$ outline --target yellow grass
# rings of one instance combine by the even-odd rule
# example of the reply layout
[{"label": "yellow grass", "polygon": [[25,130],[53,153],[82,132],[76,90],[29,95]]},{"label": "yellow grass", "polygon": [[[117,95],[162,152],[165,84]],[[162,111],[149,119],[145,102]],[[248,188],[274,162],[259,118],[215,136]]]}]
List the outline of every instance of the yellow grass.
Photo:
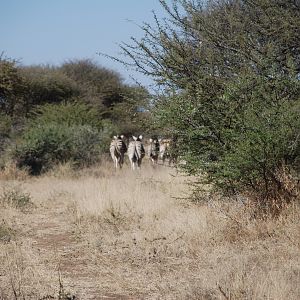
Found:
[{"label": "yellow grass", "polygon": [[[241,203],[230,200],[213,199],[205,204],[198,204],[184,198],[191,190],[186,183],[187,179],[170,168],[159,166],[153,169],[146,162],[140,172],[132,172],[127,165],[116,173],[110,163],[104,163],[100,166],[77,172],[65,165],[39,178],[24,178],[20,180],[2,180],[0,186],[13,189],[17,187],[31,196],[33,204],[27,211],[21,211],[14,207],[2,207],[0,215],[3,226],[13,229],[14,233],[9,241],[0,241],[0,299],[14,299],[16,293],[20,299],[40,299],[48,295],[56,297],[68,291],[79,299],[99,299],[106,297],[117,299],[300,299],[300,220],[300,212],[297,205],[289,207],[283,217],[277,220],[251,220],[251,211]],[[61,286],[58,281],[61,275]]]}]

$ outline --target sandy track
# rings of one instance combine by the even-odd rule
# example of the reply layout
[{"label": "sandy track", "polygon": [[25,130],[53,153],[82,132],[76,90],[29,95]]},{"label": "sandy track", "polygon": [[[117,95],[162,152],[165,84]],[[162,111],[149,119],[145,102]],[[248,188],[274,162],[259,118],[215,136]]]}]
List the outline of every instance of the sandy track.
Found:
[{"label": "sandy track", "polygon": [[23,215],[21,220],[18,222],[25,238],[29,240],[35,257],[38,257],[39,265],[35,267],[46,268],[50,272],[57,275],[57,282],[60,272],[64,291],[77,299],[84,299],[131,300],[141,299],[141,297],[136,297],[105,292],[101,288],[97,286],[97,279],[99,275],[95,266],[96,263],[93,257],[88,255],[86,249],[87,245],[79,239],[74,230],[74,225],[72,222],[72,218],[68,218],[69,213],[67,204],[59,199],[45,205],[39,206],[32,210],[30,214]]}]

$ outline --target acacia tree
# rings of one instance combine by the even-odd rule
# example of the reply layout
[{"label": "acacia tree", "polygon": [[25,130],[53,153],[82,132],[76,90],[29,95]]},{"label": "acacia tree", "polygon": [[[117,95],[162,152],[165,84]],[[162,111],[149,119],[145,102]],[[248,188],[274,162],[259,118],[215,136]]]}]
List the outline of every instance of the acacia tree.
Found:
[{"label": "acacia tree", "polygon": [[77,83],[86,102],[103,111],[108,108],[115,103],[122,102],[123,100],[121,91],[124,86],[122,79],[119,73],[113,71],[100,66],[91,60],[87,59],[81,60],[71,60],[64,63],[60,68],[61,72],[66,75]]},{"label": "acacia tree", "polygon": [[124,83],[120,74],[112,70],[107,69],[100,66],[91,60],[87,59],[82,60],[72,60],[65,63],[60,67],[60,71],[76,82],[81,91],[82,99],[84,101],[97,109],[102,118],[112,121],[117,129],[124,134],[131,134],[139,131],[143,123],[143,118],[140,118],[139,110],[144,108],[147,104],[149,96],[145,89],[137,86],[130,86]]},{"label": "acacia tree", "polygon": [[1,113],[12,117],[17,111],[21,110],[24,104],[23,93],[24,95],[25,85],[24,80],[21,75],[18,69],[14,60],[8,59],[3,59],[0,55],[0,105]]},{"label": "acacia tree", "polygon": [[36,66],[25,66],[19,67],[19,71],[22,75],[26,83],[26,92],[24,96],[26,100],[27,106],[25,107],[26,113],[27,113],[34,108],[39,105],[50,103],[59,103],[77,98],[80,96],[80,92],[79,88],[74,81],[60,71],[59,68],[47,65],[38,65]]},{"label": "acacia tree", "polygon": [[142,40],[132,39],[132,44],[122,44],[121,47],[136,69],[152,78],[164,88],[164,95],[157,98],[155,113],[162,127],[168,126],[171,132],[177,136],[182,156],[186,160],[185,171],[203,177],[223,192],[244,193],[256,200],[264,210],[278,211],[283,203],[297,196],[297,174],[299,174],[300,85],[299,81],[300,67],[300,0],[214,0],[210,1],[190,0],[173,0],[170,6],[166,1],[160,0],[168,15],[168,19],[160,20],[154,15],[156,22],[156,27],[145,24],[140,28],[145,32]]}]

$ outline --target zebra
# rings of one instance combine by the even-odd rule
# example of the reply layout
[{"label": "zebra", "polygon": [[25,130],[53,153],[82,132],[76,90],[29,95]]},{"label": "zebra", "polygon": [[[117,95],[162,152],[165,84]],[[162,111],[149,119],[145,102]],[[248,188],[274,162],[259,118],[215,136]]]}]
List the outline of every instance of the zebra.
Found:
[{"label": "zebra", "polygon": [[157,138],[152,139],[151,137],[149,140],[148,151],[148,155],[151,160],[153,165],[157,164],[158,163],[158,159],[160,150],[160,146],[159,142]]},{"label": "zebra", "polygon": [[124,139],[124,135],[116,135],[118,136],[114,136],[110,144],[110,153],[114,163],[116,169],[120,168],[121,169],[123,165],[124,161],[124,156],[127,151],[127,147],[123,139]]},{"label": "zebra", "polygon": [[131,163],[132,170],[135,170],[137,165],[138,169],[141,167],[142,160],[145,155],[145,152],[144,147],[142,143],[142,135],[141,135],[138,137],[132,136],[133,140],[129,142],[128,149],[128,156]]},{"label": "zebra", "polygon": [[177,158],[175,151],[175,141],[169,138],[167,139],[159,139],[159,156],[162,161],[163,165],[164,164],[166,159],[168,160],[168,164],[171,165],[172,162],[176,164]]},{"label": "zebra", "polygon": [[[169,159],[170,157],[170,151],[169,153],[170,147],[170,139],[159,139],[159,156],[163,163],[164,164],[166,159]],[[170,160],[169,161],[170,163]]]}]

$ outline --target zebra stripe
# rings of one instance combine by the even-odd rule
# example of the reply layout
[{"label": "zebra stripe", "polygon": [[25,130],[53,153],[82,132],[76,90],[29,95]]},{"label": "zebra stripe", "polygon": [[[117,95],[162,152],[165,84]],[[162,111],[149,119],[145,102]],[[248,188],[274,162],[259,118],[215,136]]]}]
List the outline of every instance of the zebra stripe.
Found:
[{"label": "zebra stripe", "polygon": [[149,140],[148,151],[148,155],[150,159],[151,160],[153,165],[157,164],[160,151],[160,147],[158,139],[154,138],[155,139],[150,138]]},{"label": "zebra stripe", "polygon": [[114,163],[116,169],[120,168],[121,169],[123,165],[124,161],[124,156],[127,150],[127,148],[125,143],[123,140],[124,136],[122,135],[120,136],[114,136],[110,144],[110,153]]},{"label": "zebra stripe", "polygon": [[144,147],[141,140],[142,140],[142,135],[138,136],[140,137],[131,136],[133,137],[133,141],[130,141],[129,145],[128,146],[128,156],[131,163],[132,170],[134,170],[137,168],[135,167],[140,168],[141,166],[142,160],[145,155],[145,152]]},{"label": "zebra stripe", "polygon": [[159,151],[159,156],[163,163],[164,164],[166,160],[168,160],[168,164],[171,165],[171,163],[176,163],[177,161],[177,157],[175,152],[175,148],[176,144],[175,144],[174,140],[170,139],[159,139],[160,146]]}]

